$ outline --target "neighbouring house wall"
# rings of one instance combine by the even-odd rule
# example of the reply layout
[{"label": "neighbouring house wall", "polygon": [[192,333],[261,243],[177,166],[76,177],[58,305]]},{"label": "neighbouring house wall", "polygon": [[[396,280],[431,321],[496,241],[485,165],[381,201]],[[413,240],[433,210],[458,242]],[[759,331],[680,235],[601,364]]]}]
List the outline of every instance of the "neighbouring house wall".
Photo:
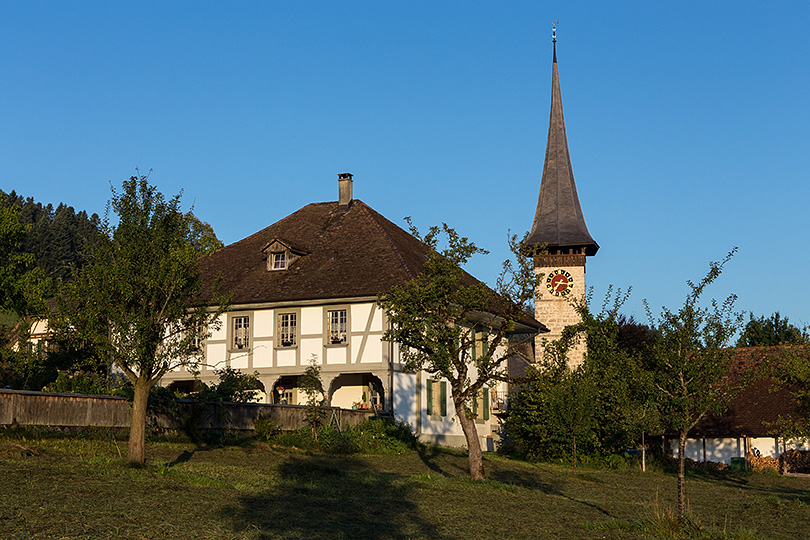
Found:
[{"label": "neighbouring house wall", "polygon": [[[731,464],[731,458],[745,457],[747,451],[745,437],[730,437],[728,438],[688,438],[686,445],[685,456],[696,461],[705,461]],[[810,449],[810,445],[787,445],[779,444],[777,439],[773,437],[750,437],[748,443],[752,452],[755,448],[763,456],[778,458],[786,449]],[[669,439],[669,449],[672,455],[678,457],[678,439]]]}]

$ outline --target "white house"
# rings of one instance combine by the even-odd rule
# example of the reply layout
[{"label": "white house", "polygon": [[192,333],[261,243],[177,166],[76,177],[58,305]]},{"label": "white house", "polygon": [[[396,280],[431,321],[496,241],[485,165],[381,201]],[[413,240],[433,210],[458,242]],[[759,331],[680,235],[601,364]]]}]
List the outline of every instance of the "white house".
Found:
[{"label": "white house", "polygon": [[[160,383],[167,387],[191,389],[196,378],[204,383],[216,381],[215,370],[228,366],[249,373],[256,372],[265,389],[261,396],[263,402],[301,404],[306,398],[298,389],[298,380],[311,361],[319,365],[328,401],[333,407],[381,409],[410,424],[423,441],[455,446],[464,445],[464,438],[448,390],[448,383],[424,373],[412,374],[403,372],[398,345],[381,340],[389,322],[376,301],[379,294],[418,275],[428,250],[421,242],[359,200],[352,199],[352,174],[339,174],[339,201],[310,204],[249,237],[225,247],[204,260],[201,267],[203,279],[212,283],[218,280],[220,290],[231,295],[231,309],[221,317],[221,326],[202,343],[205,361],[198,375],[182,369],[168,373]],[[492,448],[490,437],[499,424],[495,413],[503,408],[507,386],[498,382],[481,395],[474,406],[483,449]],[[516,332],[531,335],[547,329],[529,316],[516,328]]]}]

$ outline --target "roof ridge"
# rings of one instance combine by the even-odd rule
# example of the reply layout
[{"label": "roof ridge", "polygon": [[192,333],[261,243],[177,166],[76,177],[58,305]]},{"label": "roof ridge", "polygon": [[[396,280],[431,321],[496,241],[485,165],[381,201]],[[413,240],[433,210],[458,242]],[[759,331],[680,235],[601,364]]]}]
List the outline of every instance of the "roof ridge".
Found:
[{"label": "roof ridge", "polygon": [[385,239],[391,248],[404,270],[407,276],[411,279],[415,277],[414,275],[408,266],[401,252],[394,241],[386,232],[380,223],[375,218],[372,214],[372,209],[360,200],[354,200],[360,203],[360,207],[364,213]]}]

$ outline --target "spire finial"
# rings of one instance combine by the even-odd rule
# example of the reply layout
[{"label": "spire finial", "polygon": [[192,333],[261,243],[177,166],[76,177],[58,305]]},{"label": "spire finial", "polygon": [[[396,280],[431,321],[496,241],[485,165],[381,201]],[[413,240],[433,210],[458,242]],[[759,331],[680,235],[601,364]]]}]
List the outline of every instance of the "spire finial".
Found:
[{"label": "spire finial", "polygon": [[556,25],[559,24],[559,21],[553,21],[552,26],[552,31],[553,53],[553,63],[557,63],[556,52]]}]

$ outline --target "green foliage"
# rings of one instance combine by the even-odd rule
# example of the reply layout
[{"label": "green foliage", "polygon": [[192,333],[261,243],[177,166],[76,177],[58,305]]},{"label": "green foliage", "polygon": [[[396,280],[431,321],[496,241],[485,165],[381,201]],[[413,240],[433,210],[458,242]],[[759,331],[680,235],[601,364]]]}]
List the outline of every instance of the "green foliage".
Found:
[{"label": "green foliage", "polygon": [[490,382],[507,378],[508,338],[515,330],[517,322],[526,317],[527,307],[534,297],[534,289],[537,279],[532,266],[521,252],[521,244],[514,235],[510,239],[510,246],[518,262],[507,261],[498,282],[497,294],[464,272],[461,267],[474,255],[487,253],[446,224],[431,227],[424,238],[408,219],[412,234],[422,242],[428,251],[420,272],[416,277],[380,296],[377,301],[385,311],[391,324],[383,339],[398,343],[406,371],[417,372],[423,370],[434,376],[446,379],[449,383],[451,396],[467,442],[471,476],[475,479],[484,479],[480,445],[473,421],[472,403],[478,393]]},{"label": "green foliage", "polygon": [[784,443],[803,443],[810,440],[810,351],[803,347],[785,347],[777,357],[770,362],[766,372],[777,384],[786,388],[791,392],[796,400],[796,414],[788,417],[782,417],[770,427],[772,431],[782,438]]},{"label": "green foliage", "polygon": [[306,408],[305,415],[306,421],[311,430],[313,438],[317,441],[318,435],[318,428],[323,424],[324,418],[323,412],[319,407],[323,405],[325,400],[324,392],[322,382],[320,376],[320,366],[316,364],[317,359],[314,353],[310,360],[310,364],[305,370],[299,381],[299,386],[307,396],[306,401]]},{"label": "green foliage", "polygon": [[682,307],[676,313],[664,307],[659,317],[655,320],[645,300],[645,305],[651,324],[655,330],[652,348],[650,369],[653,377],[654,393],[663,427],[679,433],[678,512],[680,521],[684,522],[686,517],[685,472],[685,445],[688,432],[708,413],[723,414],[731,401],[746,384],[745,377],[732,371],[732,362],[735,356],[733,349],[727,348],[729,341],[742,324],[742,314],[734,311],[735,295],[730,295],[722,304],[711,299],[711,307],[701,307],[700,302],[705,289],[717,280],[724,266],[736,252],[736,247],[721,262],[712,262],[706,275],[699,283],[687,282],[690,289]]},{"label": "green foliage", "polygon": [[778,311],[769,317],[762,316],[755,318],[752,313],[748,322],[745,326],[736,344],[737,347],[766,347],[784,345],[810,345],[810,335],[807,328],[800,329],[789,323],[789,319],[780,315]]},{"label": "green foliage", "polygon": [[394,422],[381,418],[372,418],[360,424],[347,427],[344,431],[344,437],[351,441],[353,447],[360,453],[385,454],[393,453],[398,454],[419,448],[420,444],[408,425],[400,422]]},{"label": "green foliage", "polygon": [[[619,312],[629,294],[609,289],[599,314],[593,314],[589,307],[590,299],[576,305],[583,322],[566,328],[560,341],[545,344],[543,363],[510,402],[510,414],[506,421],[507,445],[506,451],[532,458],[553,459],[571,456],[576,441],[577,453],[592,457],[616,455],[636,446],[642,433],[658,429],[658,418],[652,395],[652,377],[643,367],[649,362],[652,333],[649,328],[623,316]],[[574,341],[587,338],[587,352],[583,364],[573,371],[568,367],[567,354]]]},{"label": "green foliage", "polygon": [[0,191],[0,311],[13,313],[20,319],[41,313],[44,309],[44,296],[49,287],[49,281],[42,270],[35,267],[33,254],[21,252],[21,246],[26,237],[27,229],[19,220],[20,208],[15,205],[9,205],[5,203],[7,196]]},{"label": "green foliage", "polygon": [[254,402],[261,384],[258,378],[258,371],[251,374],[246,374],[237,369],[228,366],[214,371],[220,382],[209,385],[198,392],[192,394],[192,398],[201,403],[223,403],[227,402],[240,403]]},{"label": "green foliage", "polygon": [[84,211],[77,212],[71,207],[60,203],[55,209],[51,204],[45,205],[35,201],[30,197],[26,199],[12,191],[4,200],[0,202],[0,207],[15,207],[18,211],[19,222],[27,228],[25,236],[19,247],[19,252],[31,254],[35,260],[35,265],[49,277],[58,280],[70,279],[72,268],[80,268],[87,261],[86,257],[100,236],[100,220],[97,214],[90,216]]},{"label": "green foliage", "polygon": [[710,263],[710,268],[706,276],[698,283],[688,282],[690,290],[682,307],[676,313],[664,307],[659,317],[654,318],[645,300],[645,305],[651,325],[654,330],[649,367],[654,378],[655,397],[665,427],[678,432],[688,432],[707,412],[722,414],[730,401],[741,388],[743,381],[731,378],[731,370],[734,351],[727,348],[729,341],[737,331],[741,323],[742,315],[734,310],[736,295],[730,295],[722,304],[711,299],[711,307],[701,307],[700,302],[705,289],[719,277],[724,266],[734,254],[735,249],[723,261]]},{"label": "green foliage", "polygon": [[[180,366],[194,366],[199,360],[198,340],[219,324],[219,317],[226,307],[225,301],[203,296],[198,266],[200,230],[180,208],[180,194],[168,200],[148,181],[148,176],[135,176],[124,182],[121,193],[114,189],[102,226],[102,235],[90,253],[87,264],[74,271],[71,281],[63,283],[58,298],[59,313],[50,321],[61,339],[90,344],[106,365],[116,364],[133,384],[134,392],[129,447],[130,461],[143,464],[145,457],[145,426],[149,390],[168,371]],[[110,211],[114,212],[117,220],[111,220]]]},{"label": "green foliage", "polygon": [[308,427],[289,432],[278,433],[270,420],[268,431],[262,426],[262,433],[257,432],[257,437],[261,440],[270,440],[277,445],[300,448],[332,454],[349,454],[356,453],[379,454],[399,454],[422,447],[407,424],[377,417],[373,417],[357,425],[348,427],[341,431],[331,424],[320,425],[317,429],[317,434],[313,435],[312,430]]},{"label": "green foliage", "polygon": [[44,385],[50,383],[56,378],[57,370],[48,364],[44,355],[40,355],[34,350],[13,350],[9,346],[0,347],[0,388],[8,388],[40,391]]},{"label": "green foliage", "polygon": [[554,416],[555,404],[560,401],[561,382],[566,373],[565,369],[553,370],[552,369],[531,372],[527,382],[521,385],[519,391],[510,401],[510,413],[505,425],[506,442],[500,449],[506,453],[529,459],[554,459],[568,455],[569,446],[568,442],[569,438],[568,434]]},{"label": "green foliage", "polygon": [[109,377],[104,374],[93,372],[60,370],[55,381],[44,387],[43,391],[49,392],[66,393],[72,393],[96,395],[116,394],[117,386]]},{"label": "green foliage", "polygon": [[[71,281],[65,284],[59,297],[59,316],[53,324],[62,334],[91,343],[100,357],[109,365],[116,362],[131,380],[142,379],[153,384],[171,368],[194,362],[199,352],[193,341],[215,324],[224,306],[211,313],[203,305],[197,264],[200,254],[195,247],[197,237],[187,215],[180,211],[180,195],[168,200],[143,175],[124,182],[122,192],[114,190],[102,227],[102,234],[89,256],[89,263],[76,271]],[[117,224],[110,220],[109,209],[117,215]]]},{"label": "green foliage", "polygon": [[202,221],[193,214],[193,212],[189,212],[186,216],[189,222],[190,232],[190,237],[192,244],[197,252],[206,255],[210,254],[223,247],[224,243],[217,238],[211,225]]},{"label": "green foliage", "polygon": [[257,439],[265,442],[269,442],[275,439],[280,433],[279,422],[271,418],[269,415],[261,414],[256,419],[254,422],[254,427],[255,435]]}]

